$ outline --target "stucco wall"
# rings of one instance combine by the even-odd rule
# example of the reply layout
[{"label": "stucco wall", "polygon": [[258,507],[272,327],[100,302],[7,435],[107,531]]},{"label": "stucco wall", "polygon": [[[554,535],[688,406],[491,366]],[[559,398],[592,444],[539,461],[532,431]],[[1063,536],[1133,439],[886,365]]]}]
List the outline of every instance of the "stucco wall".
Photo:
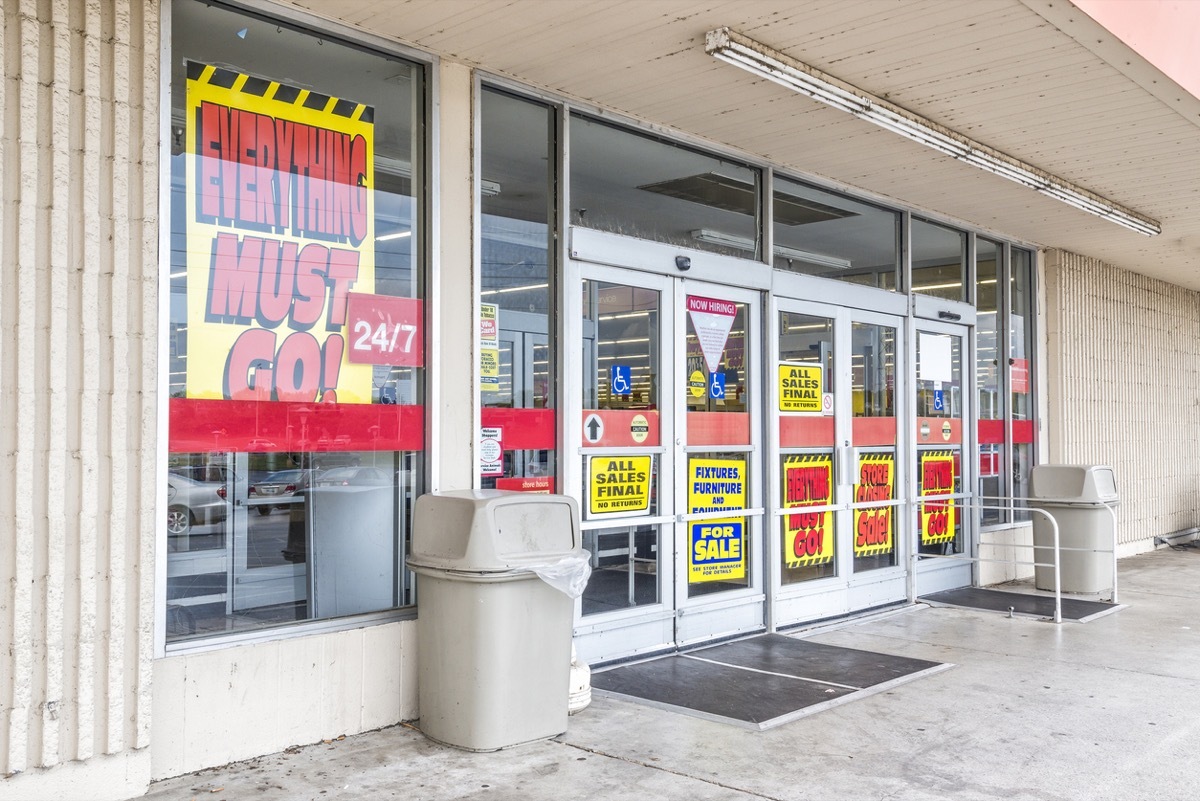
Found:
[{"label": "stucco wall", "polygon": [[[158,3],[153,0],[4,0],[0,52],[4,73],[0,91],[0,198],[0,523],[0,777],[0,796],[19,798],[123,797],[145,788],[149,774],[150,684],[153,627],[152,582],[157,406]],[[97,769],[79,770],[81,759]]]},{"label": "stucco wall", "polygon": [[1200,294],[1063,251],[1048,252],[1045,268],[1049,460],[1054,463],[1107,464],[1114,468],[1121,497],[1119,539],[1123,556],[1151,549],[1154,536],[1200,525],[1200,449],[1196,449],[1195,436],[1200,418]]}]

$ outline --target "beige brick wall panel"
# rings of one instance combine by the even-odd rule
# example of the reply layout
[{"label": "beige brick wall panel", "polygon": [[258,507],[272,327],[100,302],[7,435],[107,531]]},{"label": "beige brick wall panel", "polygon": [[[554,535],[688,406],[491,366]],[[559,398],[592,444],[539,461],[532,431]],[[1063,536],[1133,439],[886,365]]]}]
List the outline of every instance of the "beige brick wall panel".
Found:
[{"label": "beige brick wall panel", "polygon": [[[0,554],[0,777],[36,794],[38,769],[106,755],[131,755],[149,745],[152,657],[157,411],[159,7],[153,0],[2,0],[0,110],[0,342]],[[150,766],[147,757],[118,764]],[[139,778],[125,773],[136,789]]]},{"label": "beige brick wall panel", "polygon": [[1050,462],[1108,464],[1114,468],[1121,498],[1119,539],[1124,554],[1152,548],[1153,537],[1200,524],[1200,456],[1191,443],[1200,415],[1200,294],[1068,252],[1050,251],[1046,260],[1048,381]]}]

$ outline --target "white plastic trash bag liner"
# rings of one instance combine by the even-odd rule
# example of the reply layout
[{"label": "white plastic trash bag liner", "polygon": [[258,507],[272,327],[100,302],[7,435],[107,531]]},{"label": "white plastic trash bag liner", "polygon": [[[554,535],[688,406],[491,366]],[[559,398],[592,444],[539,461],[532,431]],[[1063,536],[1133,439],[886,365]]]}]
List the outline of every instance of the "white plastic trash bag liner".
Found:
[{"label": "white plastic trash bag liner", "polygon": [[528,570],[534,573],[550,586],[573,599],[580,597],[583,593],[591,574],[591,565],[587,555],[580,554],[562,558],[554,563],[529,566]]}]

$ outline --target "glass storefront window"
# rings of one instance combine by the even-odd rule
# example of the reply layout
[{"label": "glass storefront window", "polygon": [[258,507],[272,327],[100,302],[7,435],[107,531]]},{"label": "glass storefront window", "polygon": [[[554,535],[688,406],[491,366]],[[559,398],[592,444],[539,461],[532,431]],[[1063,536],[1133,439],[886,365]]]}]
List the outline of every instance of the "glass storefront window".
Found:
[{"label": "glass storefront window", "polygon": [[[790,584],[837,575],[837,544],[836,515],[828,509],[811,510],[834,504],[834,417],[821,411],[781,412],[779,421],[781,494],[782,507],[799,511],[779,518],[783,541],[781,583]],[[835,390],[834,322],[831,318],[786,311],[779,311],[779,346],[780,372],[787,371],[789,380],[819,383],[820,397],[832,397]]]},{"label": "glass storefront window", "polygon": [[[999,319],[998,282],[1000,260],[1003,250],[998,243],[977,236],[975,269],[977,326],[976,331],[976,370],[979,462],[978,469],[978,490],[984,506],[995,506],[1006,490],[1001,468],[1004,463],[1005,443],[1004,430],[1005,408],[1002,386],[1003,372],[1000,368],[998,351],[999,343],[997,325]],[[1001,522],[1007,516],[1001,509],[985,508],[981,512],[981,519],[984,524]]]},{"label": "glass storefront window", "polygon": [[620,128],[580,115],[572,115],[570,123],[571,224],[609,232],[750,259],[759,257],[759,170],[646,134]]},{"label": "glass storefront window", "polygon": [[967,233],[914,218],[911,222],[911,233],[912,289],[914,293],[955,301],[967,301]]},{"label": "glass storefront window", "polygon": [[[860,449],[857,476],[861,478],[876,472],[885,473],[886,480],[879,482],[873,495],[883,494],[891,497],[871,497],[871,502],[895,499],[895,474],[896,417],[895,400],[896,372],[896,329],[890,326],[855,322],[852,327],[852,380],[854,427],[854,446]],[[856,532],[864,530],[870,523],[884,532],[884,536],[855,540],[854,569],[855,573],[898,565],[897,530],[892,509],[888,508],[856,510],[854,524]]]},{"label": "glass storefront window", "polygon": [[392,609],[412,602],[404,561],[411,502],[422,489],[424,436],[423,191],[424,69],[416,64],[202,2],[176,2],[172,12],[170,281],[170,390],[167,492],[167,641]]},{"label": "glass storefront window", "polygon": [[481,249],[480,348],[481,438],[499,442],[500,459],[480,465],[481,487],[538,492],[556,492],[555,353],[553,331],[554,263],[556,183],[553,166],[556,161],[555,113],[551,107],[486,87],[481,97]]},{"label": "glass storefront window", "polygon": [[[1012,466],[1013,496],[1028,497],[1029,491],[1028,482],[1033,463],[1035,432],[1035,408],[1033,402],[1032,357],[1034,302],[1032,294],[1032,252],[1014,247],[1011,251],[1011,273],[1010,284],[1011,312],[1009,318],[1009,385],[1011,404],[1013,455]],[[1028,513],[1020,513],[1018,519],[1028,519]]]},{"label": "glass storefront window", "polygon": [[899,213],[776,175],[774,182],[773,213],[774,252],[771,263],[778,269],[830,278],[894,291],[899,287],[900,217]]}]

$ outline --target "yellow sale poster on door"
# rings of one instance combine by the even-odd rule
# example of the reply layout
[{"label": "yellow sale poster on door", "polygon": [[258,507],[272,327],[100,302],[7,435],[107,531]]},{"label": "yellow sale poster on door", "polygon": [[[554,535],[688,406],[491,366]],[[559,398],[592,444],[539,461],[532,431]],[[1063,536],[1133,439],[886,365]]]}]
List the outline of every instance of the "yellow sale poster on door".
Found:
[{"label": "yellow sale poster on door", "polygon": [[653,467],[653,455],[623,455],[619,456],[594,456],[589,458],[589,489],[588,510],[589,516],[619,513],[640,513],[649,510]]},{"label": "yellow sale poster on door", "polygon": [[779,412],[790,412],[822,413],[823,408],[822,366],[818,364],[807,365],[782,363],[778,365],[779,387]]},{"label": "yellow sale poster on door", "polygon": [[[955,485],[955,459],[953,451],[923,451],[920,457],[920,493],[922,497],[953,494]],[[956,507],[952,501],[922,503],[920,517],[921,545],[931,545],[953,541],[955,536],[956,520]]]},{"label": "yellow sale poster on door", "polygon": [[[856,557],[890,553],[893,549],[893,506],[854,510],[854,553]],[[859,457],[857,480],[854,487],[855,503],[870,503],[894,500],[894,453],[866,453]]]},{"label": "yellow sale poster on door", "polygon": [[[834,519],[831,509],[817,512],[803,512],[785,515],[783,519],[784,546],[783,551],[786,568],[794,568],[823,564],[833,561]],[[783,506],[789,510],[832,505],[833,478],[832,454],[786,456],[783,467]]]},{"label": "yellow sale poster on door", "polygon": [[[188,333],[187,397],[261,401],[371,403],[373,364],[351,362],[347,355],[355,343],[349,312],[349,295],[374,293],[374,143],[373,107],[210,65],[188,62],[185,167]],[[370,348],[369,334],[359,343]]]},{"label": "yellow sale poster on door", "polygon": [[[710,519],[689,522],[688,579],[690,583],[743,579],[746,574],[746,522],[744,518]],[[694,458],[689,460],[688,485],[689,513],[694,514],[730,510],[744,510],[746,495],[746,463],[744,459],[712,459]]]}]

